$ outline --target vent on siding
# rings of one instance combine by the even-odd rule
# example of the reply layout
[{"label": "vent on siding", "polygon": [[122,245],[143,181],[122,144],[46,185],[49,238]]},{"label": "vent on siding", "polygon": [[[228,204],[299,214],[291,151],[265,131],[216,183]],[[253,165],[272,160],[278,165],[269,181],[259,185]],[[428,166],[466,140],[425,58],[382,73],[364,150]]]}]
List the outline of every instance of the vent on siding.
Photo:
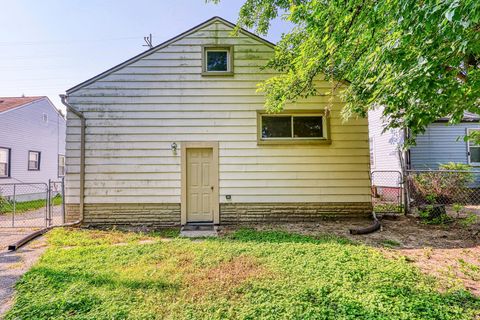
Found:
[{"label": "vent on siding", "polygon": [[45,113],[43,113],[42,118],[44,123],[48,123],[48,115]]}]

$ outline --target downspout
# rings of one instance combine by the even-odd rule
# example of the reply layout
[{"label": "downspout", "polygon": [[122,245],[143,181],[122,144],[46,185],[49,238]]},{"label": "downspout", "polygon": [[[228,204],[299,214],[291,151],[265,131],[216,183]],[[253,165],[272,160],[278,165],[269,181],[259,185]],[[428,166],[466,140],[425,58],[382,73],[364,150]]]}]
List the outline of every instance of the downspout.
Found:
[{"label": "downspout", "polygon": [[76,222],[64,224],[64,226],[72,226],[82,224],[84,217],[84,201],[85,171],[85,133],[86,121],[83,113],[78,111],[69,104],[67,100],[68,96],[63,94],[60,95],[62,104],[71,112],[80,118],[81,125],[80,128],[80,167],[79,180],[80,178],[79,195],[80,200],[79,207],[79,218]]}]

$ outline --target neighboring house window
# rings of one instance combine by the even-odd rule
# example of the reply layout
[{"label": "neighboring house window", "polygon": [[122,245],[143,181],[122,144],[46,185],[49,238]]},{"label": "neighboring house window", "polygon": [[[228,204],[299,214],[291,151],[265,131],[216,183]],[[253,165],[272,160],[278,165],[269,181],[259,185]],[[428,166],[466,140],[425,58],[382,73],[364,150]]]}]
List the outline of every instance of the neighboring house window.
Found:
[{"label": "neighboring house window", "polygon": [[231,46],[221,47],[209,47],[207,46],[203,48],[203,66],[202,75],[229,75],[233,74],[233,51]]},{"label": "neighboring house window", "polygon": [[12,151],[8,148],[0,148],[0,178],[6,178],[10,177],[10,151]]},{"label": "neighboring house window", "polygon": [[48,123],[48,115],[45,113],[42,114],[42,119],[44,123]]},{"label": "neighboring house window", "polygon": [[370,137],[369,139],[370,157],[370,164],[371,168],[375,168],[376,161],[375,156],[375,152],[374,137]]},{"label": "neighboring house window", "polygon": [[290,113],[282,113],[274,115],[258,113],[258,144],[291,143],[301,144],[304,143],[321,143],[330,142],[328,138],[327,124],[327,120],[322,113],[297,111]]},{"label": "neighboring house window", "polygon": [[58,177],[64,177],[65,175],[65,156],[63,155],[58,155]]},{"label": "neighboring house window", "polygon": [[40,170],[40,159],[41,153],[37,151],[29,151],[28,156],[28,170],[34,171],[37,170],[37,171]]},{"label": "neighboring house window", "polygon": [[[480,166],[480,145],[476,144],[472,141],[468,141],[468,152],[469,164],[477,166]],[[480,131],[480,129],[468,129],[468,133],[469,135],[471,131]]]}]

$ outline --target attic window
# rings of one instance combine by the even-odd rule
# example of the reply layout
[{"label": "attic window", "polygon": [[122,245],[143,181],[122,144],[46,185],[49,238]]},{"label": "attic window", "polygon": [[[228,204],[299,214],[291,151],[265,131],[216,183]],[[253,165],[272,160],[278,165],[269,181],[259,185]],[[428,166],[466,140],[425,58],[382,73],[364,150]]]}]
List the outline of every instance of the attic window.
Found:
[{"label": "attic window", "polygon": [[233,51],[231,46],[223,47],[213,47],[207,46],[203,48],[203,52],[202,75],[233,75],[233,63],[232,53]]}]

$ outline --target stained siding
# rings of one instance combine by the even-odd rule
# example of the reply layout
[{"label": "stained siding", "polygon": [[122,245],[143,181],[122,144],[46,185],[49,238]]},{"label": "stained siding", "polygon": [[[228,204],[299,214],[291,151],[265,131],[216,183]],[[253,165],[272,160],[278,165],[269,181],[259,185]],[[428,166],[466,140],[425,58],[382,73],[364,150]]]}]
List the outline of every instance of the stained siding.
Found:
[{"label": "stained siding", "polygon": [[[50,179],[58,180],[58,154],[65,154],[65,137],[66,123],[64,118],[57,113],[49,100],[45,98],[22,107],[5,112],[0,114],[0,146],[3,147],[11,148],[11,178],[7,179],[0,179],[0,183],[26,182],[45,183]],[[28,150],[41,151],[41,164],[40,171],[28,171]],[[48,114],[48,123],[43,122],[43,114]]]},{"label": "stained siding", "polygon": [[[219,141],[220,202],[227,202],[225,195],[232,195],[232,202],[370,202],[368,132],[367,119],[355,119],[344,124],[340,114],[342,104],[337,96],[332,99],[321,95],[289,106],[286,110],[301,109],[322,110],[327,106],[334,105],[330,116],[332,145],[278,145],[258,146],[256,140],[256,110],[263,110],[264,97],[256,92],[256,84],[275,73],[260,68],[274,52],[272,48],[257,40],[242,34],[238,37],[229,37],[231,28],[218,21],[178,41],[71,94],[69,101],[75,108],[83,112],[86,118],[86,203],[180,203],[180,148],[182,141]],[[234,44],[234,77],[201,77],[201,44]],[[79,203],[79,120],[68,112],[67,145],[67,203]],[[174,141],[179,145],[178,155],[174,155],[170,147]],[[322,81],[317,81],[320,90],[331,85]]]},{"label": "stained siding", "polygon": [[445,123],[434,123],[429,126],[424,134],[420,135],[416,138],[416,146],[412,146],[410,150],[410,155],[412,168],[417,169],[437,169],[438,165],[450,162],[463,163],[468,163],[467,149],[467,145],[463,138],[468,128],[480,128],[480,123],[462,123],[454,125],[449,125]]}]

